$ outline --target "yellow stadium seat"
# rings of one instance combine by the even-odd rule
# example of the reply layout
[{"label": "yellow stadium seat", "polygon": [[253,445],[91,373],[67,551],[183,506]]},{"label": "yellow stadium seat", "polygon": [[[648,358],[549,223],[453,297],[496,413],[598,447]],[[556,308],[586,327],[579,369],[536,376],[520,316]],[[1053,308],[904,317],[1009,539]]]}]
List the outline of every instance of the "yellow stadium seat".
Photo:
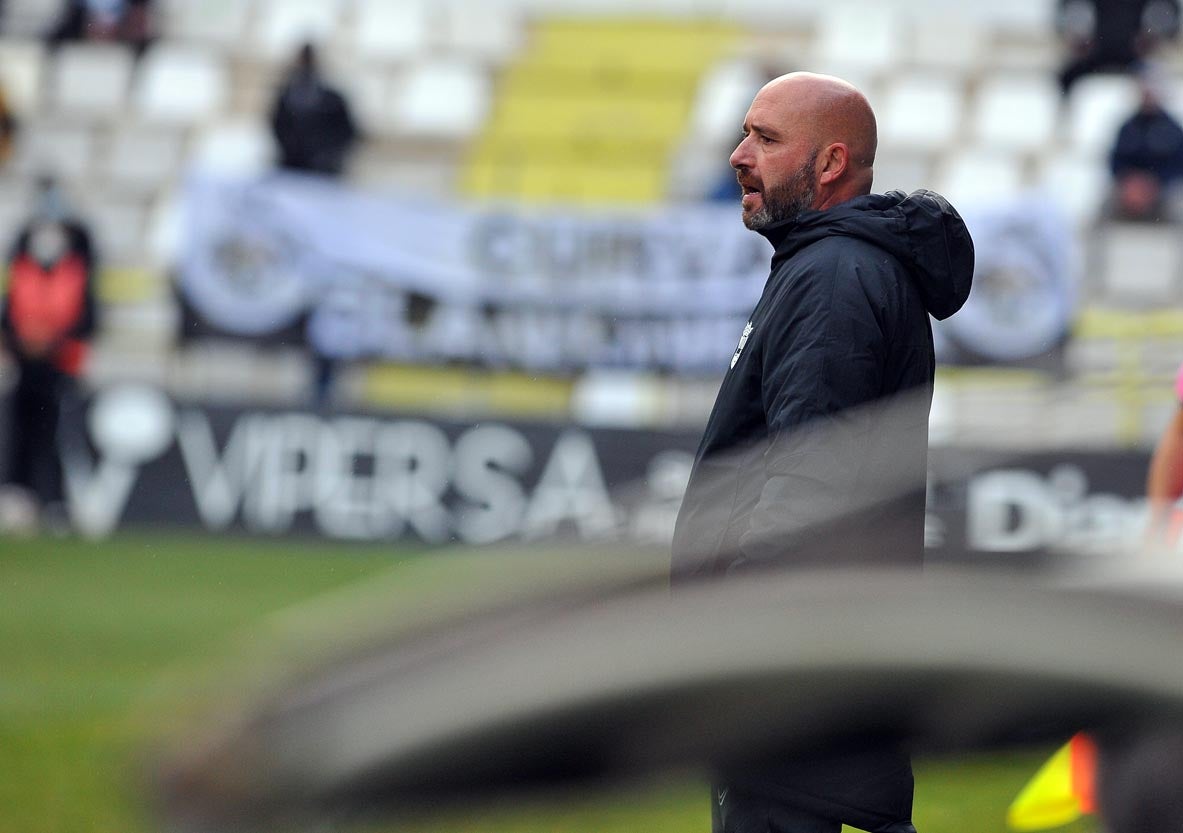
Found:
[{"label": "yellow stadium seat", "polygon": [[528,47],[502,75],[483,134],[475,144],[462,183],[466,193],[481,197],[512,197],[533,201],[639,204],[660,201],[665,195],[669,157],[685,132],[701,75],[732,47],[738,32],[721,24],[631,19],[547,20],[536,25]]}]

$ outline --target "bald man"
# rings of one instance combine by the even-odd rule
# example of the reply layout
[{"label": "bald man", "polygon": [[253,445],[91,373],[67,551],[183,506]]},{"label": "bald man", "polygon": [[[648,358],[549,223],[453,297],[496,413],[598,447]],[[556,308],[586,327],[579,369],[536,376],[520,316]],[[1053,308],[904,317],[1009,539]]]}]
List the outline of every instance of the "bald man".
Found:
[{"label": "bald man", "polygon": [[[744,225],[766,237],[774,248],[769,279],[733,354],[702,439],[676,525],[673,550],[675,584],[779,568],[871,564],[915,565],[922,559],[928,419],[935,363],[929,315],[942,319],[958,310],[969,294],[974,262],[972,241],[959,216],[945,200],[932,192],[871,194],[877,140],[874,114],[862,93],[839,78],[795,72],[767,83],[756,96],[743,123],[743,138],[729,159],[738,176]],[[893,739],[863,736],[843,749],[819,749],[768,765],[729,770],[717,786],[713,806],[716,830],[725,833],[838,833],[842,824],[878,833],[911,833],[912,774],[908,756]],[[754,634],[753,638],[804,639],[806,635]]]}]

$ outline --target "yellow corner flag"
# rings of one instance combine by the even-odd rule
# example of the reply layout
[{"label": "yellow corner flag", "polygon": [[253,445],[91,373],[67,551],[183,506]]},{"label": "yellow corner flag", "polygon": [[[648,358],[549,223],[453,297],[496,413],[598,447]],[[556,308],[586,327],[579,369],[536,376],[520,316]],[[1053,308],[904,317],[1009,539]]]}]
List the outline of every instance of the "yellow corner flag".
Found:
[{"label": "yellow corner flag", "polygon": [[1007,823],[1014,830],[1025,831],[1042,830],[1067,824],[1095,811],[1096,746],[1086,733],[1078,733],[1043,765],[1021,791],[1008,810]]}]

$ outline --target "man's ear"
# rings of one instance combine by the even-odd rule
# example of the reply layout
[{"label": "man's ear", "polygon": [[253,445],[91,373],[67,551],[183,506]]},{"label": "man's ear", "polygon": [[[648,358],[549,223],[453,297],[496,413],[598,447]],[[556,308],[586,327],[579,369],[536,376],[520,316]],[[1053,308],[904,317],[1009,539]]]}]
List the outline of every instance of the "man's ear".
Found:
[{"label": "man's ear", "polygon": [[850,154],[847,145],[843,143],[834,143],[824,148],[819,155],[819,168],[818,181],[820,185],[833,184],[845,173],[849,165]]}]

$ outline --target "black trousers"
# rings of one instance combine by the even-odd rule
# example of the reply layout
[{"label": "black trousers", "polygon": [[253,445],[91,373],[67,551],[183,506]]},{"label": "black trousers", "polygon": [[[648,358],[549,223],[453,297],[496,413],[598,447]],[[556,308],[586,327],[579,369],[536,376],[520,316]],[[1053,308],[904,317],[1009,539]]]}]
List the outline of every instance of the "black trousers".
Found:
[{"label": "black trousers", "polygon": [[18,362],[19,378],[10,398],[10,407],[7,480],[33,492],[43,505],[63,501],[62,471],[58,442],[63,397],[72,381],[70,377],[45,362]]},{"label": "black trousers", "polygon": [[722,785],[712,787],[712,833],[840,833],[842,826],[840,822],[816,817],[776,801]]}]

